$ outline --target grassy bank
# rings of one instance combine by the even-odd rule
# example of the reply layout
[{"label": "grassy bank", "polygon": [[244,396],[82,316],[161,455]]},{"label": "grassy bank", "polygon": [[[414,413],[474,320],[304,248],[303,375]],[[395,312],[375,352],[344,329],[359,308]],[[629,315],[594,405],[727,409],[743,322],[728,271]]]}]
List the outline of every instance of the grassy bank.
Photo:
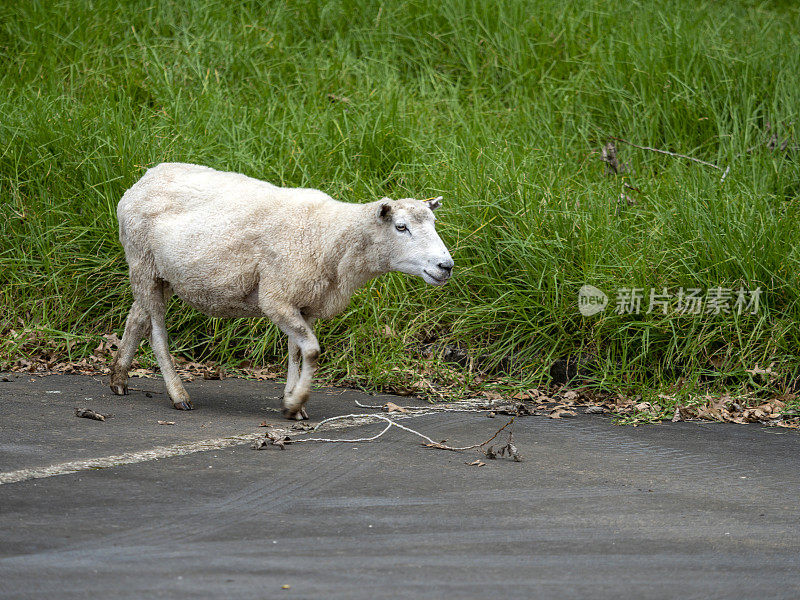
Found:
[{"label": "grassy bank", "polygon": [[[438,226],[456,261],[456,278],[441,290],[401,275],[384,276],[359,292],[345,314],[319,327],[327,375],[377,386],[399,379],[421,359],[411,348],[426,342],[460,346],[501,365],[519,387],[548,382],[554,359],[582,354],[587,377],[605,389],[668,388],[680,380],[693,389],[752,386],[753,368],[772,364],[776,377],[754,376],[774,390],[798,372],[800,259],[797,241],[800,179],[794,135],[800,98],[800,13],[792,2],[697,2],[661,0],[643,8],[634,3],[477,1],[299,2],[114,2],[5,2],[0,9],[0,326],[4,361],[33,350],[8,332],[32,331],[77,355],[89,350],[96,334],[121,330],[130,301],[124,256],[117,240],[115,208],[120,196],[149,166],[164,161],[188,161],[241,172],[283,185],[317,187],[345,201],[369,201],[385,196],[446,197]],[[613,307],[587,318],[577,311],[577,291],[590,283],[611,296],[620,288],[760,288],[763,294],[757,314],[616,314]],[[214,321],[176,303],[168,316],[175,351],[200,360],[269,362],[283,358],[283,340],[267,321]],[[617,143],[626,173],[607,176],[598,151],[612,136],[709,161],[730,170],[722,183],[721,171],[693,162]],[[788,149],[768,147],[773,132]]]}]

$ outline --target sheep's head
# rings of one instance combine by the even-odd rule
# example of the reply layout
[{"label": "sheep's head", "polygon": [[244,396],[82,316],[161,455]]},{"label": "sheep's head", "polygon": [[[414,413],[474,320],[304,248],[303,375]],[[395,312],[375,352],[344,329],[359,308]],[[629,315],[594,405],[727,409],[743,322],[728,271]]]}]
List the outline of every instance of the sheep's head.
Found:
[{"label": "sheep's head", "polygon": [[454,264],[453,259],[435,229],[435,217],[433,211],[441,205],[441,197],[432,200],[422,201],[414,199],[393,200],[386,198],[377,203],[376,216],[379,226],[378,238],[385,253],[388,269],[422,277],[427,283],[438,286],[446,284],[451,275]]}]

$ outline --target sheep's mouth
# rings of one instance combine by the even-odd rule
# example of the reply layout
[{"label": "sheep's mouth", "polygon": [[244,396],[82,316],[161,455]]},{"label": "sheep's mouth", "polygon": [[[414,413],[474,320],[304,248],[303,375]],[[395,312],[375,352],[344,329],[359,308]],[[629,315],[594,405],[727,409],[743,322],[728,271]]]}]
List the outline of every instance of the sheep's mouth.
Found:
[{"label": "sheep's mouth", "polygon": [[441,286],[447,282],[449,278],[448,276],[443,277],[443,278],[435,276],[428,271],[423,269],[423,273],[428,276],[428,277],[434,285]]}]

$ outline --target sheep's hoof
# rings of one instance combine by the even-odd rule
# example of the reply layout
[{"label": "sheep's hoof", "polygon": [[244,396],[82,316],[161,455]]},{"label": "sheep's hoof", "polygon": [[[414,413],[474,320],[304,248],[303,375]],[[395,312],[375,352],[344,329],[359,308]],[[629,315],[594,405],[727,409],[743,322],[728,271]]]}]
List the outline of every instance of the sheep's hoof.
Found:
[{"label": "sheep's hoof", "polygon": [[303,406],[298,410],[283,409],[283,414],[286,419],[293,420],[306,420],[309,418]]},{"label": "sheep's hoof", "polygon": [[128,390],[127,383],[111,383],[110,387],[112,391],[115,395],[128,395]]},{"label": "sheep's hoof", "polygon": [[178,402],[173,403],[173,407],[178,410],[193,410],[194,408],[192,403],[188,400],[184,401]]}]

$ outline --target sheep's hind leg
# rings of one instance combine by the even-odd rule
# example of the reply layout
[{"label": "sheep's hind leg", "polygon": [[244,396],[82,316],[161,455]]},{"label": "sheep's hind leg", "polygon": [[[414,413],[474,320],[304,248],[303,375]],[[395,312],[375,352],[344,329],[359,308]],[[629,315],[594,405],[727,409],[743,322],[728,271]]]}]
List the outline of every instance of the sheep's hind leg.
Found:
[{"label": "sheep's hind leg", "polygon": [[302,359],[302,355],[299,346],[298,347],[290,337],[289,340],[288,346],[289,350],[287,376],[287,378],[283,398],[285,398],[289,396],[294,389],[300,376],[300,364]]},{"label": "sheep's hind leg", "polygon": [[141,303],[135,300],[127,318],[124,334],[118,351],[111,368],[110,388],[115,395],[124,395],[128,393],[127,383],[128,373],[138,346],[144,336],[148,334],[150,326],[150,319]]},{"label": "sheep's hind leg", "polygon": [[168,336],[165,325],[166,298],[170,292],[166,284],[162,284],[161,293],[156,294],[150,316],[151,322],[151,346],[155,354],[171,400],[174,408],[181,410],[192,410],[193,406],[185,389],[174,367],[168,347]]}]

